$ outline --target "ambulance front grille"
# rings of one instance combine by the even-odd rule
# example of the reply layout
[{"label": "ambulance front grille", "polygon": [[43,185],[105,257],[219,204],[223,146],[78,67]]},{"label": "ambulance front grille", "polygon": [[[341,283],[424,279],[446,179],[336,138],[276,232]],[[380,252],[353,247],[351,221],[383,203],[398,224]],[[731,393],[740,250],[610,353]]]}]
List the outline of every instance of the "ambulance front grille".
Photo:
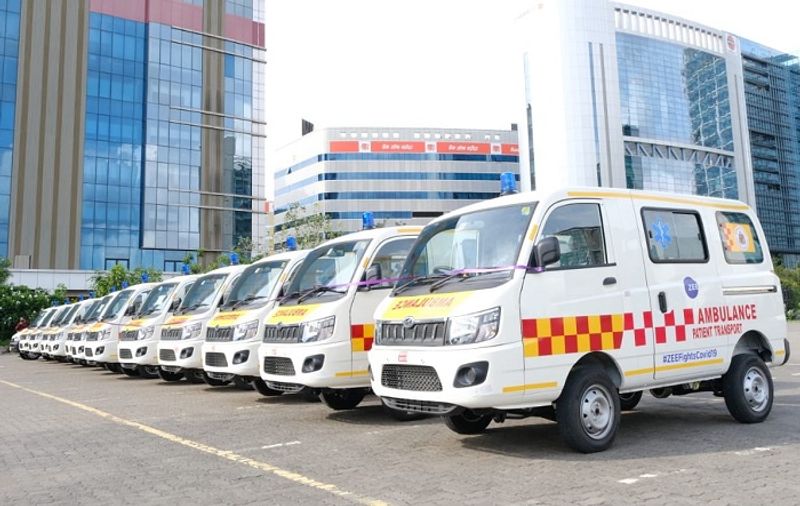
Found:
[{"label": "ambulance front grille", "polygon": [[124,331],[120,332],[119,340],[122,341],[136,341],[138,337],[138,330],[126,330],[128,331]]},{"label": "ambulance front grille", "polygon": [[205,355],[205,365],[215,367],[227,367],[228,363],[226,357],[224,353],[214,352],[207,352]]},{"label": "ambulance front grille", "polygon": [[286,357],[280,357],[268,356],[264,358],[263,369],[265,373],[270,374],[288,376],[295,376],[295,371],[291,359]]},{"label": "ambulance front grille", "polygon": [[132,359],[132,352],[130,349],[120,348],[119,351],[119,358],[122,359]]},{"label": "ambulance front grille", "polygon": [[93,357],[93,353],[92,349],[87,347],[86,349],[85,347],[85,356],[88,357]]},{"label": "ambulance front grille", "polygon": [[166,361],[174,361],[176,360],[175,353],[173,350],[169,349],[161,349],[159,352],[159,360]]},{"label": "ambulance front grille", "polygon": [[459,408],[451,404],[408,399],[401,399],[386,397],[381,397],[382,401],[388,406],[396,410],[422,413],[434,415],[447,415]]},{"label": "ambulance front grille", "polygon": [[86,333],[86,341],[97,341],[99,336],[99,332],[90,332]]},{"label": "ambulance front grille", "polygon": [[267,386],[272,389],[289,394],[297,393],[303,390],[304,386],[299,384],[278,382],[266,382]]},{"label": "ambulance front grille", "polygon": [[412,391],[442,391],[442,386],[434,367],[426,366],[395,364],[387,364],[382,367],[381,384],[386,387],[394,389]]},{"label": "ambulance front grille", "polygon": [[183,330],[180,326],[176,328],[168,328],[162,329],[161,334],[161,340],[180,340],[183,334]]},{"label": "ambulance front grille", "polygon": [[444,321],[426,321],[422,322],[416,322],[408,326],[403,323],[382,323],[379,342],[376,344],[391,346],[443,346],[445,342],[446,326]]},{"label": "ambulance front grille", "polygon": [[302,329],[300,325],[266,325],[263,338],[263,342],[268,343],[295,343],[300,342],[300,340]]},{"label": "ambulance front grille", "polygon": [[211,342],[227,342],[232,340],[233,334],[233,327],[208,327],[206,333],[206,341]]}]

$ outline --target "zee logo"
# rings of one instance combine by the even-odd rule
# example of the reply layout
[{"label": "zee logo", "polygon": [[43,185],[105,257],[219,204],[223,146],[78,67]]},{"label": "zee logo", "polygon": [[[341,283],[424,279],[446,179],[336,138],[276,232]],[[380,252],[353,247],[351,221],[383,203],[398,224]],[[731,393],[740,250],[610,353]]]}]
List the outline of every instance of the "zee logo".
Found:
[{"label": "zee logo", "polygon": [[685,277],[683,281],[686,294],[692,299],[696,298],[699,292],[699,286],[693,278],[689,277]]}]

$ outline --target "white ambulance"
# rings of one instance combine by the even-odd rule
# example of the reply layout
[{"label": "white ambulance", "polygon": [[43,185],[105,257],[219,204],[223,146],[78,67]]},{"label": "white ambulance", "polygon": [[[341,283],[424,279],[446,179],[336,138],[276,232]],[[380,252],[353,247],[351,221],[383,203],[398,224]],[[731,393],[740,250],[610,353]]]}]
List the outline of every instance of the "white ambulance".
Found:
[{"label": "white ambulance", "polygon": [[42,310],[29,326],[29,327],[19,332],[19,343],[18,348],[21,358],[28,360],[34,360],[40,356],[33,351],[33,344],[39,328],[46,325],[46,321],[51,315],[54,309],[49,307],[48,309]]},{"label": "white ambulance", "polygon": [[[98,302],[87,315],[85,323],[80,334],[75,336],[71,345],[73,349],[73,361],[84,366],[95,365],[94,360],[87,360],[85,350],[87,343],[87,337],[92,332],[102,329],[102,325],[100,321],[111,301],[115,298],[116,294],[112,293],[100,298]],[[121,370],[115,370],[112,372],[121,372]]]},{"label": "white ambulance", "polygon": [[61,327],[64,321],[68,316],[73,306],[69,304],[57,306],[57,310],[52,318],[50,323],[47,328],[43,329],[40,338],[40,349],[42,356],[45,360],[50,360],[53,358],[52,353],[52,342],[60,332]]},{"label": "white ambulance", "polygon": [[167,372],[162,372],[158,365],[157,344],[160,338],[162,325],[173,313],[177,309],[198,276],[191,275],[172,278],[159,284],[152,288],[138,311],[126,325],[121,329],[119,337],[118,353],[120,365],[133,374],[136,370],[140,376],[146,378],[153,378],[160,377],[167,381],[174,381],[182,378],[182,374],[175,375]]},{"label": "white ambulance", "polygon": [[264,391],[265,385],[259,374],[258,348],[261,340],[264,319],[277,303],[280,293],[286,282],[308,253],[304,251],[290,251],[274,255],[258,261],[246,267],[236,282],[232,285],[230,293],[214,317],[208,324],[202,349],[204,372],[220,386],[234,380],[240,388],[251,388],[251,382],[260,391]]},{"label": "white ambulance", "polygon": [[646,388],[658,397],[708,391],[724,398],[731,416],[742,423],[760,422],[769,415],[774,395],[769,365],[784,365],[790,356],[781,290],[759,222],[751,208],[737,201],[649,192],[605,189],[572,189],[553,193],[521,193],[471,205],[436,219],[426,226],[409,255],[401,276],[412,278],[400,284],[376,311],[376,343],[370,354],[372,388],[388,405],[399,409],[444,415],[448,428],[467,435],[483,431],[492,420],[534,415],[555,418],[565,443],[581,452],[601,451],[612,445],[620,420],[620,409],[633,409]]},{"label": "white ambulance", "polygon": [[91,327],[85,334],[84,352],[86,360],[95,362],[113,372],[122,372],[129,376],[138,376],[138,370],[123,369],[119,363],[118,354],[119,333],[122,327],[130,321],[132,315],[136,313],[151,290],[155,285],[154,283],[142,283],[124,289],[113,294],[113,298],[106,306],[98,322]]},{"label": "white ambulance", "polygon": [[160,339],[157,344],[159,366],[162,370],[161,377],[169,381],[175,381],[184,376],[191,382],[207,382],[214,386],[218,381],[204,374],[201,350],[207,325],[219,307],[224,303],[232,285],[247,266],[233,265],[213,270],[197,278],[181,303],[174,313],[162,326]]},{"label": "white ambulance", "polygon": [[87,324],[95,308],[101,303],[101,299],[95,298],[84,301],[86,307],[82,314],[78,316],[69,332],[68,331],[65,347],[67,361],[77,363],[77,350],[84,331],[87,327]]},{"label": "white ambulance", "polygon": [[80,301],[74,303],[69,306],[69,311],[64,315],[59,323],[58,331],[52,334],[47,345],[50,356],[55,359],[61,361],[66,361],[67,345],[67,339],[72,328],[74,327],[75,323],[86,309],[87,305],[90,301]]},{"label": "white ambulance", "polygon": [[35,354],[35,358],[38,358],[42,356],[44,351],[44,333],[49,331],[51,323],[60,312],[62,308],[56,307],[52,307],[39,325],[29,338],[29,348],[31,352]]},{"label": "white ambulance", "polygon": [[389,227],[361,231],[343,236],[322,244],[308,254],[287,289],[287,294],[267,318],[261,346],[258,351],[261,377],[274,394],[300,392],[305,387],[321,390],[322,400],[333,409],[351,409],[357,406],[370,390],[366,355],[373,342],[373,311],[392,287],[408,252],[421,227]]}]

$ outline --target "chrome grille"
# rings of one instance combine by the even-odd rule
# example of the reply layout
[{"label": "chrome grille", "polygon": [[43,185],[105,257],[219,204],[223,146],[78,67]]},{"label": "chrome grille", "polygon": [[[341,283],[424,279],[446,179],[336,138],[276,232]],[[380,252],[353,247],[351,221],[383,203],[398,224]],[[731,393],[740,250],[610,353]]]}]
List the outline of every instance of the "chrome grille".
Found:
[{"label": "chrome grille", "polygon": [[264,358],[263,368],[265,373],[269,374],[291,376],[295,375],[293,364],[290,358],[281,357],[268,356]]},{"label": "chrome grille", "polygon": [[266,325],[263,338],[263,342],[270,343],[295,343],[300,341],[302,330],[300,325]]},{"label": "chrome grille", "polygon": [[205,355],[205,365],[216,367],[227,367],[228,365],[227,360],[224,353],[214,352],[207,352]]},{"label": "chrome grille", "polygon": [[407,327],[402,323],[381,323],[380,342],[376,344],[387,345],[443,346],[445,342],[446,326],[444,321],[428,321],[424,322],[416,322]]},{"label": "chrome grille", "polygon": [[430,414],[437,415],[446,415],[451,413],[457,409],[457,406],[451,404],[426,401],[382,397],[381,399],[391,408],[401,411],[407,411]]},{"label": "chrome grille", "polygon": [[136,341],[138,337],[138,330],[129,330],[125,331],[121,331],[119,335],[119,340],[122,341]]},{"label": "chrome grille", "polygon": [[51,335],[49,339],[51,341],[55,341],[57,337],[57,335],[53,334],[55,335]]},{"label": "chrome grille", "polygon": [[86,333],[86,341],[97,341],[99,336],[99,332],[90,332]]},{"label": "chrome grille", "polygon": [[120,348],[119,351],[119,358],[124,359],[132,359],[132,351],[129,349]]},{"label": "chrome grille", "polygon": [[169,361],[174,361],[176,360],[175,353],[173,350],[169,349],[161,349],[159,352],[159,358],[160,360]]},{"label": "chrome grille", "polygon": [[381,384],[386,387],[400,390],[417,391],[442,391],[442,386],[434,368],[429,366],[408,365],[394,364],[387,364],[382,367]]},{"label": "chrome grille", "polygon": [[267,386],[271,389],[280,391],[285,393],[292,394],[297,393],[303,390],[304,386],[299,384],[278,382],[266,382]]},{"label": "chrome grille", "polygon": [[85,356],[88,357],[93,357],[93,352],[91,348],[86,347],[85,350]]},{"label": "chrome grille", "polygon": [[161,340],[180,340],[182,336],[183,330],[180,326],[176,328],[166,328],[162,329],[161,334]]},{"label": "chrome grille", "polygon": [[232,340],[233,334],[233,327],[208,327],[206,333],[206,341],[213,342],[227,342]]}]

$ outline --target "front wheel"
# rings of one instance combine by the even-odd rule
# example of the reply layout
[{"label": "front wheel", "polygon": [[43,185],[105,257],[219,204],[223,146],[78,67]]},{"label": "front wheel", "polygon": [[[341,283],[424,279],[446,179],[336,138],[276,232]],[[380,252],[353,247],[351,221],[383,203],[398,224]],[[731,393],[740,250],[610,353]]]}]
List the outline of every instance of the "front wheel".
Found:
[{"label": "front wheel", "polygon": [[724,397],[727,408],[734,419],[742,423],[758,423],[764,421],[770,413],[773,401],[773,382],[770,372],[761,358],[755,355],[747,354],[742,354],[734,357],[728,371],[722,379]]},{"label": "front wheel", "polygon": [[236,388],[242,390],[253,390],[252,380],[240,376],[236,376],[233,378],[233,382]]},{"label": "front wheel", "polygon": [[171,382],[176,382],[181,380],[184,376],[183,372],[172,372],[163,370],[159,366],[157,375],[164,381]]},{"label": "front wheel", "polygon": [[131,377],[138,377],[140,376],[140,372],[138,368],[129,369],[127,368],[121,368],[123,374],[124,373],[126,376]]},{"label": "front wheel", "polygon": [[493,415],[490,413],[481,414],[470,410],[465,410],[458,415],[446,416],[443,417],[446,426],[453,431],[459,434],[466,435],[472,435],[484,432],[493,419]]},{"label": "front wheel", "polygon": [[320,390],[308,387],[304,387],[298,394],[305,402],[314,403],[321,402],[320,395]]},{"label": "front wheel", "polygon": [[334,410],[347,410],[355,408],[361,402],[368,392],[368,389],[358,388],[354,389],[329,389],[323,390],[321,395],[323,400],[327,406]]},{"label": "front wheel", "polygon": [[619,425],[620,413],[620,397],[607,374],[598,368],[579,367],[572,372],[568,378],[563,391],[556,404],[556,417],[560,434],[569,447],[583,453],[592,453],[602,451],[610,447],[613,442]]},{"label": "front wheel", "polygon": [[184,372],[187,379],[190,383],[196,384],[200,384],[205,383],[204,375],[204,371],[200,370],[189,370]]},{"label": "front wheel", "polygon": [[282,395],[283,393],[282,391],[276,390],[269,387],[263,379],[259,378],[253,381],[252,383],[256,390],[262,395],[268,397],[273,397]]},{"label": "front wheel", "polygon": [[148,379],[154,379],[159,377],[160,368],[157,366],[143,365],[137,366],[137,368],[141,377]]},{"label": "front wheel", "polygon": [[203,374],[203,378],[206,383],[211,386],[218,387],[224,386],[229,384],[232,380],[220,380],[210,377],[204,370]]},{"label": "front wheel", "polygon": [[641,400],[643,393],[641,391],[623,394],[619,394],[620,402],[620,407],[622,411],[630,411],[636,408]]}]

